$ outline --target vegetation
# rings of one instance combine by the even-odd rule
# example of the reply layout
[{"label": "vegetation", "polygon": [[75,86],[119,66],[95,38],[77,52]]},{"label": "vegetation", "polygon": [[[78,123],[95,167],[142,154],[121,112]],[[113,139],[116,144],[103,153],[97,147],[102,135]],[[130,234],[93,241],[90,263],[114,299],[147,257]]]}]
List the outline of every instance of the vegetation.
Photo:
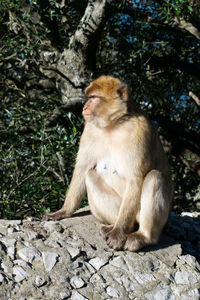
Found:
[{"label": "vegetation", "polygon": [[133,92],[133,100],[138,102],[148,113],[158,130],[170,160],[175,186],[175,199],[173,209],[179,212],[183,210],[200,210],[200,187],[199,183],[200,169],[200,123],[199,119],[200,103],[200,87],[199,83],[200,71],[199,45],[200,41],[200,9],[197,0],[134,1],[130,0],[119,1],[115,0],[90,1],[62,0],[57,1],[45,0],[1,0],[0,5],[0,138],[0,218],[22,218],[28,215],[40,217],[45,211],[55,210],[62,205],[70,180],[83,122],[80,112],[84,97],[84,88],[92,78],[102,74],[112,74],[129,83]]}]

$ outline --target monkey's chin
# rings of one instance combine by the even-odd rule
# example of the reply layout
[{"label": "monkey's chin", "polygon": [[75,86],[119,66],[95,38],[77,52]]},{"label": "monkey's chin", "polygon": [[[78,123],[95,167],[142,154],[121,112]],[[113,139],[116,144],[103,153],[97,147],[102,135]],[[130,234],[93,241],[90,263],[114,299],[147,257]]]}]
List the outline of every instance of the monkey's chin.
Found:
[{"label": "monkey's chin", "polygon": [[90,114],[86,115],[83,115],[83,116],[85,120],[85,121],[89,121],[94,119],[94,116]]}]

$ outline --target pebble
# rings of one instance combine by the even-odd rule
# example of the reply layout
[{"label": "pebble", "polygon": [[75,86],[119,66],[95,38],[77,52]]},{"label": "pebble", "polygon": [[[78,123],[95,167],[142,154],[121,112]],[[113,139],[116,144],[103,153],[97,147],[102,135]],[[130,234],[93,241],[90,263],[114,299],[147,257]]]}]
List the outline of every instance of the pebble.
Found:
[{"label": "pebble", "polygon": [[1,262],[1,269],[6,273],[8,273],[9,272],[7,267],[4,262]]},{"label": "pebble", "polygon": [[72,286],[73,287],[78,289],[84,286],[84,281],[80,278],[76,276],[74,276],[70,279],[70,283]]},{"label": "pebble", "polygon": [[145,299],[152,300],[176,300],[175,295],[173,295],[172,291],[169,286],[161,284],[158,284],[158,286],[156,288],[149,292],[144,295]]},{"label": "pebble", "polygon": [[84,262],[84,264],[91,274],[94,274],[96,271],[94,267],[90,264],[88,262]]},{"label": "pebble", "polygon": [[[183,284],[192,286],[193,284],[197,283],[197,279],[198,280],[196,276],[194,275],[196,274],[193,274],[185,270],[178,270],[175,274],[175,282],[178,284]],[[200,277],[199,278],[200,280]]]},{"label": "pebble", "polygon": [[46,282],[45,278],[41,277],[38,275],[37,275],[35,279],[35,284],[39,287],[43,286]]},{"label": "pebble", "polygon": [[151,274],[146,273],[145,275],[145,273],[136,271],[133,275],[134,277],[138,282],[139,283],[141,284],[151,282],[149,281],[154,281],[156,280],[154,276]]},{"label": "pebble", "polygon": [[69,295],[70,297],[70,292],[68,291],[64,291],[66,292],[60,292],[60,298],[64,300],[64,299],[68,299]]},{"label": "pebble", "polygon": [[34,231],[33,232],[32,230],[28,232],[27,235],[27,236],[30,241],[34,240],[38,237],[38,233]]},{"label": "pebble", "polygon": [[198,264],[196,260],[193,256],[189,255],[184,255],[179,258],[184,261],[189,265],[192,267],[197,268],[200,272],[200,264]]},{"label": "pebble", "polygon": [[72,259],[75,259],[80,253],[80,249],[69,246],[66,246],[67,249]]},{"label": "pebble", "polygon": [[125,261],[122,257],[118,256],[120,257],[116,257],[112,259],[114,260],[111,260],[110,264],[126,271],[128,271],[128,268]]},{"label": "pebble", "polygon": [[96,273],[97,274],[95,274],[90,278],[90,282],[93,283],[97,282],[101,280],[101,276]]},{"label": "pebble", "polygon": [[76,291],[75,291],[72,296],[71,299],[72,300],[88,300],[88,298],[86,298]]},{"label": "pebble", "polygon": [[44,228],[45,229],[50,232],[52,232],[56,231],[60,232],[62,229],[61,225],[53,221],[47,221],[49,222],[44,222],[43,226]]},{"label": "pebble", "polygon": [[35,248],[34,247],[32,248],[24,247],[26,248],[19,249],[17,253],[21,259],[25,260],[27,262],[33,263],[31,262],[36,261],[40,260],[41,256],[40,252]]},{"label": "pebble", "polygon": [[42,256],[45,269],[48,272],[52,270],[52,269],[55,265],[58,260],[59,256],[56,253],[52,252],[42,252]]},{"label": "pebble", "polygon": [[27,276],[27,272],[21,267],[20,266],[18,267],[14,267],[13,269],[13,273],[15,276],[15,280],[16,282],[20,282],[24,280]]},{"label": "pebble", "polygon": [[1,237],[1,242],[7,247],[14,247],[16,243],[16,239],[8,238],[3,237],[2,239]]},{"label": "pebble", "polygon": [[26,261],[19,259],[15,260],[12,262],[16,265],[18,265],[22,267],[27,269],[31,269],[31,264],[26,262]]},{"label": "pebble", "polygon": [[106,289],[106,293],[110,296],[112,297],[119,298],[119,296],[120,296],[118,291],[114,288],[110,286],[109,285]]},{"label": "pebble", "polygon": [[5,281],[4,277],[0,272],[0,281],[1,283]]},{"label": "pebble", "polygon": [[79,268],[80,264],[79,262],[75,261],[71,263],[70,266],[72,270],[74,270],[78,268]]},{"label": "pebble", "polygon": [[7,249],[7,253],[9,257],[13,260],[14,260],[15,256],[15,247],[14,246],[12,247],[8,247]]},{"label": "pebble", "polygon": [[104,259],[97,257],[95,258],[94,258],[90,260],[89,261],[90,264],[97,270],[98,270],[108,262],[107,259]]}]

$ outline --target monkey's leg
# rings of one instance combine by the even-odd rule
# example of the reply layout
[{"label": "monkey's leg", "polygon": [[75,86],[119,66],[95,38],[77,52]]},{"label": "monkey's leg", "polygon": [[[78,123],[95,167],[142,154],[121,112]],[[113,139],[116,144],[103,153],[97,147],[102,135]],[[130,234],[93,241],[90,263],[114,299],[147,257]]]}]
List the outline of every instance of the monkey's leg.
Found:
[{"label": "monkey's leg", "polygon": [[167,221],[170,209],[171,200],[172,196],[172,184],[169,180],[165,179],[161,172],[153,170],[147,174],[144,180],[143,185],[141,197],[141,204],[139,218],[139,227],[138,231],[129,234],[126,242],[124,246],[125,250],[135,251],[143,247],[148,245],[155,244],[158,240],[162,230],[164,226]]},{"label": "monkey's leg", "polygon": [[88,197],[88,199],[91,211],[96,218],[105,223],[112,224],[114,224],[118,215],[119,209],[121,202],[121,198],[117,192],[110,186],[106,183],[102,177],[95,171],[97,170],[91,169],[86,176],[86,185]]}]

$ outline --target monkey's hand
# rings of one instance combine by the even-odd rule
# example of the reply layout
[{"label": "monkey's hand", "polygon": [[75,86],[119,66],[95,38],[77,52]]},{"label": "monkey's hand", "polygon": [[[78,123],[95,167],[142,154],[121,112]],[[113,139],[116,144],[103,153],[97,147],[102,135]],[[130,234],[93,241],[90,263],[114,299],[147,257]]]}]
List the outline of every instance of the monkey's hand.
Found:
[{"label": "monkey's hand", "polygon": [[108,245],[110,247],[116,250],[118,250],[122,249],[126,241],[127,237],[127,236],[122,229],[118,228],[114,228],[114,226],[112,225],[102,225],[101,228],[101,233],[104,237],[105,238]]},{"label": "monkey's hand", "polygon": [[56,212],[44,215],[42,219],[43,221],[47,221],[54,220],[52,221],[60,220],[67,217],[69,217],[72,215],[69,215],[65,209],[61,209],[57,211]]}]

